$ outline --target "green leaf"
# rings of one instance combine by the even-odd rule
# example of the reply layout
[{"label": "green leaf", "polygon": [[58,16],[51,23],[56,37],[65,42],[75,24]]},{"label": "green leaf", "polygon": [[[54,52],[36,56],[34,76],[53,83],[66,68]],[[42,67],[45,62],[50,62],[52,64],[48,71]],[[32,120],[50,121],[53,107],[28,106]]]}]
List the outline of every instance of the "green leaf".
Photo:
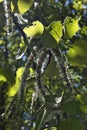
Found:
[{"label": "green leaf", "polygon": [[0,39],[0,45],[4,44],[3,43],[3,40]]},{"label": "green leaf", "polygon": [[83,1],[81,0],[74,0],[73,3],[73,8],[78,11],[81,12],[79,11],[83,9]]},{"label": "green leaf", "polygon": [[24,71],[25,67],[21,67],[17,69],[19,70],[16,71],[16,78],[20,80]]},{"label": "green leaf", "polygon": [[59,42],[62,36],[62,31],[63,27],[61,23],[61,21],[56,21],[52,22],[49,26],[49,34],[55,39],[57,43]]},{"label": "green leaf", "polygon": [[66,17],[66,19],[64,21],[64,27],[65,31],[64,34],[65,38],[72,38],[75,34],[76,36],[77,30],[78,32],[80,28],[79,27],[78,21],[80,21],[78,19],[74,19],[70,17]]},{"label": "green leaf", "polygon": [[[50,60],[50,62],[46,69],[44,73],[44,79],[46,77],[53,78],[53,77],[58,75],[59,71],[56,65],[56,63],[54,57],[52,56]],[[54,70],[54,68],[55,68],[55,69]]]},{"label": "green leaf", "polygon": [[67,119],[60,122],[59,129],[57,130],[84,130],[85,128],[83,124],[82,124],[80,120],[76,119],[74,119],[70,118],[72,119]]},{"label": "green leaf", "polygon": [[7,80],[5,76],[0,74],[0,81],[6,82]]},{"label": "green leaf", "polygon": [[4,75],[0,74],[0,85],[4,84],[3,83],[7,81],[6,77]]},{"label": "green leaf", "polygon": [[11,7],[13,11],[18,12],[23,14],[24,13],[28,10],[29,10],[33,2],[33,0],[12,0],[12,2]]},{"label": "green leaf", "polygon": [[15,80],[13,72],[11,69],[11,67],[12,66],[8,65],[6,66],[5,66],[1,68],[0,69],[0,74],[1,74],[6,78],[8,83],[10,84],[8,85],[13,85],[15,82]]},{"label": "green leaf", "polygon": [[45,30],[41,38],[41,43],[42,43],[44,47],[49,48],[54,48],[58,46],[58,45],[55,39],[50,35],[48,30]]},{"label": "green leaf", "polygon": [[9,88],[7,93],[8,97],[12,97],[16,95],[15,94],[18,92],[21,82],[22,75],[23,73],[25,68],[23,67],[22,67],[18,68],[18,70],[16,72],[16,81],[14,85],[13,86],[9,86],[11,87]]},{"label": "green leaf", "polygon": [[59,42],[61,39],[62,35],[62,31],[63,27],[61,23],[61,21],[56,21],[52,22],[47,28],[46,26],[43,34],[41,38],[41,43],[42,43],[44,47],[49,48],[53,48],[57,47]]},{"label": "green leaf", "polygon": [[79,106],[79,103],[74,101],[70,101],[68,102],[65,104],[64,104],[62,108],[63,108],[63,111],[68,113],[72,115],[76,115],[80,113],[81,113]]},{"label": "green leaf", "polygon": [[87,64],[87,59],[86,61],[87,57],[87,41],[86,41],[82,39],[75,41],[71,48],[69,48],[69,50],[67,54],[69,62],[73,65],[77,65],[80,66],[86,64]]},{"label": "green leaf", "polygon": [[80,30],[80,33],[83,35],[87,36],[87,26],[83,26]]},{"label": "green leaf", "polygon": [[32,24],[34,25],[27,27],[26,26],[23,30],[27,36],[28,37],[33,38],[37,38],[43,33],[44,29],[44,27],[42,23],[38,21],[34,21]]},{"label": "green leaf", "polygon": [[85,114],[87,114],[87,105],[80,105],[80,107],[81,111]]},{"label": "green leaf", "polygon": [[19,86],[15,84],[16,85],[11,86],[8,90],[7,93],[8,97],[12,97],[15,96],[16,92],[17,93]]}]

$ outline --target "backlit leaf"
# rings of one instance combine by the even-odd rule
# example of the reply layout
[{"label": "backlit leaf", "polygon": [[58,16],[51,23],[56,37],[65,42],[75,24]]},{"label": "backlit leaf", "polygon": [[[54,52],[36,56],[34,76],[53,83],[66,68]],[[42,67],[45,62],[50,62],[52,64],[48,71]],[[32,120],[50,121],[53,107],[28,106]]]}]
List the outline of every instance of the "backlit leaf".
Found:
[{"label": "backlit leaf", "polygon": [[24,71],[24,67],[21,67],[17,70],[16,75],[16,80],[14,85],[9,88],[7,93],[8,97],[12,97],[15,96],[15,95],[19,89],[21,82],[22,75]]},{"label": "backlit leaf", "polygon": [[61,21],[56,21],[52,22],[49,26],[50,26],[49,29],[49,34],[55,39],[57,43],[59,42],[62,36],[62,31],[63,27],[61,23]]},{"label": "backlit leaf", "polygon": [[78,65],[78,66],[82,65],[87,64],[87,59],[86,61],[87,57],[87,42],[85,40],[81,39],[76,41],[75,41],[71,48],[69,48],[68,54],[67,54],[69,62],[73,65]]},{"label": "backlit leaf", "polygon": [[74,19],[70,17],[66,17],[65,22],[64,20],[64,25],[65,33],[64,31],[65,35],[64,33],[65,38],[72,38],[75,34],[76,36],[77,30],[78,32],[80,28],[79,27],[78,21],[80,21],[78,19]]},{"label": "backlit leaf", "polygon": [[4,84],[3,83],[7,81],[6,77],[4,75],[0,74],[0,85]]},{"label": "backlit leaf", "polygon": [[12,4],[11,7],[13,11],[18,12],[23,14],[24,13],[28,10],[29,10],[29,9],[31,6],[33,2],[33,0],[12,0]]},{"label": "backlit leaf", "polygon": [[57,47],[60,40],[61,40],[63,27],[61,23],[61,21],[55,21],[53,22],[52,22],[49,26],[45,28],[44,32],[41,38],[42,38],[41,41],[41,43],[45,46],[43,47],[49,48],[53,48]]},{"label": "backlit leaf", "polygon": [[44,27],[42,23],[38,21],[35,21],[31,24],[34,24],[28,27],[25,27],[23,31],[26,33],[27,37],[34,38],[38,37],[43,33],[44,29]]}]

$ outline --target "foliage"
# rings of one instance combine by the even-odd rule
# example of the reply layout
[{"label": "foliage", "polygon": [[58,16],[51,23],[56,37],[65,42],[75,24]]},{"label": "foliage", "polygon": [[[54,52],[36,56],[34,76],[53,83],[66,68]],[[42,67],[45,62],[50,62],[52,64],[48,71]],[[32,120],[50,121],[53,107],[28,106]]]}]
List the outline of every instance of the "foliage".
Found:
[{"label": "foliage", "polygon": [[32,38],[36,38],[37,36],[37,38],[43,33],[44,29],[43,25],[41,25],[43,24],[38,21],[34,21],[32,24],[34,25],[30,26],[28,27],[30,28],[24,28],[24,31],[28,37]]},{"label": "foliage", "polygon": [[86,52],[87,54],[86,49],[87,51],[86,46],[87,45],[86,40],[80,39],[78,40],[77,40],[73,43],[72,48],[69,49],[68,54],[68,58],[69,58],[71,63],[74,65],[82,65],[80,64],[84,65],[82,64],[87,64],[85,58],[86,60]]},{"label": "foliage", "polygon": [[87,130],[87,63],[86,59],[87,55],[87,42],[86,44],[87,36],[87,4],[86,0],[50,0],[46,1],[42,0],[38,1],[39,0],[1,0],[0,3],[0,66],[0,121],[0,129],[9,130],[71,130],[76,129],[83,130]]}]

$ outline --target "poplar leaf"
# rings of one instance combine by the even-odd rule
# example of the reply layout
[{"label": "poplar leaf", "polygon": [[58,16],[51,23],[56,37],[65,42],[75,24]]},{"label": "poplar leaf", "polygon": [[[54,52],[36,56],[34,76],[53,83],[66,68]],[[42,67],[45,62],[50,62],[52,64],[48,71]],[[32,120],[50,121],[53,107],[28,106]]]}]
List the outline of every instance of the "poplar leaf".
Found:
[{"label": "poplar leaf", "polygon": [[56,41],[58,43],[60,40],[62,36],[62,31],[63,27],[61,23],[61,21],[55,21],[50,24],[49,33]]},{"label": "poplar leaf", "polygon": [[76,41],[73,43],[73,44],[71,48],[69,48],[69,50],[67,54],[69,62],[73,65],[81,66],[82,65],[87,64],[87,59],[86,61],[87,57],[87,42],[85,40],[81,39]]},{"label": "poplar leaf", "polygon": [[29,10],[33,2],[33,0],[12,0],[11,7],[14,12],[18,12],[22,14],[26,12],[28,10]]},{"label": "poplar leaf", "polygon": [[43,33],[44,29],[44,28],[43,24],[39,21],[36,21],[32,22],[32,25],[28,27],[25,27],[23,31],[24,31],[27,36],[28,37],[33,38],[37,38]]},{"label": "poplar leaf", "polygon": [[66,17],[65,22],[64,20],[64,25],[65,33],[64,31],[65,35],[64,33],[65,38],[72,38],[75,34],[76,36],[77,30],[78,32],[80,28],[78,23],[79,21],[79,19],[74,19],[70,17]]},{"label": "poplar leaf", "polygon": [[62,35],[62,31],[63,27],[61,23],[61,21],[56,21],[52,22],[48,27],[46,27],[42,36],[41,43],[47,48],[53,48],[57,47],[59,42],[61,39]]},{"label": "poplar leaf", "polygon": [[80,120],[76,119],[74,119],[70,118],[72,119],[67,119],[60,122],[59,129],[57,130],[78,130],[76,129],[80,130],[84,130],[85,129],[83,124],[82,124]]}]

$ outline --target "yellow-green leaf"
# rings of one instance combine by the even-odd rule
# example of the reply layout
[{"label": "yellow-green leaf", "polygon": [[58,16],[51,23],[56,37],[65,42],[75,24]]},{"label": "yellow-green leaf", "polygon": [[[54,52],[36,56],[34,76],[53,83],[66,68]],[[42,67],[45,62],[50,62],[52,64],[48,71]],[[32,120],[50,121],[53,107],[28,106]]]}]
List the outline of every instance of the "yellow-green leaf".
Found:
[{"label": "yellow-green leaf", "polygon": [[61,39],[62,35],[62,31],[63,27],[61,23],[61,21],[56,21],[52,22],[47,28],[46,26],[43,34],[41,38],[41,43],[42,43],[44,47],[49,48],[53,48],[57,47],[59,42]]},{"label": "yellow-green leaf", "polygon": [[18,89],[16,89],[16,85],[15,85],[11,87],[10,87],[7,93],[8,97],[12,97],[16,95],[14,94],[16,94]]},{"label": "yellow-green leaf", "polygon": [[49,34],[55,39],[57,43],[59,42],[62,36],[62,31],[63,27],[61,23],[61,21],[56,21],[52,22],[49,26],[50,26],[49,29]]},{"label": "yellow-green leaf", "polygon": [[16,73],[16,81],[14,85],[9,88],[7,93],[8,97],[12,97],[15,96],[15,95],[19,89],[21,82],[22,75],[24,71],[25,68],[24,67],[20,67],[20,69],[19,67]]},{"label": "yellow-green leaf", "polygon": [[25,27],[23,31],[24,31],[27,36],[28,37],[33,38],[37,38],[43,33],[44,29],[44,28],[43,24],[39,21],[36,21],[32,22],[32,25],[28,27]]},{"label": "yellow-green leaf", "polygon": [[81,0],[74,0],[73,3],[73,8],[78,11],[82,10],[83,8],[83,1]]},{"label": "yellow-green leaf", "polygon": [[5,82],[7,81],[6,77],[2,74],[0,74],[0,85],[1,85]]},{"label": "yellow-green leaf", "polygon": [[81,28],[80,33],[83,35],[87,36],[87,26],[83,26],[83,28]]},{"label": "yellow-green leaf", "polygon": [[11,7],[13,11],[18,12],[23,14],[24,13],[28,10],[29,10],[33,2],[33,0],[12,0],[12,2]]},{"label": "yellow-green leaf", "polygon": [[69,48],[68,54],[67,54],[69,62],[73,65],[78,65],[78,66],[82,65],[87,64],[87,59],[86,61],[87,57],[87,41],[86,41],[82,39],[75,41],[71,48]]},{"label": "yellow-green leaf", "polygon": [[75,34],[76,36],[77,31],[80,29],[79,26],[78,22],[79,20],[78,19],[74,19],[70,17],[67,17],[64,22],[64,30],[65,28],[64,32],[65,30],[64,34],[65,38],[72,38]]},{"label": "yellow-green leaf", "polygon": [[0,74],[0,81],[4,81],[3,82],[7,81],[6,77],[4,75]]},{"label": "yellow-green leaf", "polygon": [[3,43],[3,40],[1,38],[0,40],[0,45],[4,44]]},{"label": "yellow-green leaf", "polygon": [[20,79],[21,78],[24,71],[25,67],[22,67],[18,68],[18,69],[16,73],[16,78]]}]

